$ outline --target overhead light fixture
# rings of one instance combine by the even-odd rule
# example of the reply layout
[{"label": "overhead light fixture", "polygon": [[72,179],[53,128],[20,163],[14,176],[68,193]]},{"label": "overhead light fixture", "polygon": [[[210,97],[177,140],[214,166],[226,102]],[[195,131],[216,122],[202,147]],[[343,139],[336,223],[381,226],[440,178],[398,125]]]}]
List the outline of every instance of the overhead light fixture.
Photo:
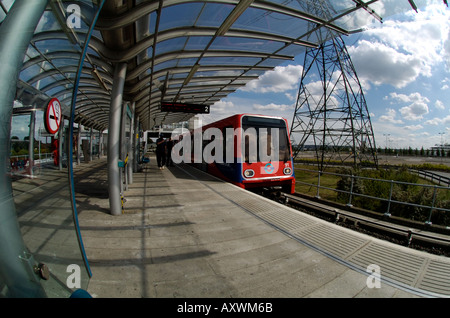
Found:
[{"label": "overhead light fixture", "polygon": [[184,81],[183,85],[187,85],[195,74],[199,68],[201,66],[198,64],[196,64],[191,68],[190,72]]},{"label": "overhead light fixture", "polygon": [[233,10],[228,16],[219,28],[216,33],[217,36],[224,36],[227,31],[229,30],[232,25],[248,7],[252,4],[253,0],[242,0],[244,1],[239,1],[239,2]]},{"label": "overhead light fixture", "polygon": [[96,68],[94,68],[91,72],[93,76],[100,85],[108,92],[109,92],[109,90],[104,82],[104,81],[100,74]]}]

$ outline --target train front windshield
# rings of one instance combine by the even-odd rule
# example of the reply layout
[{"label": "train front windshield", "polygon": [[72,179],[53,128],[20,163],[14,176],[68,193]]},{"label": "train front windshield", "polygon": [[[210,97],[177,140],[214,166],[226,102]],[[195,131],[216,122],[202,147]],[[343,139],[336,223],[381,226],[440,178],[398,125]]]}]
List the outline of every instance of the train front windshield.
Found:
[{"label": "train front windshield", "polygon": [[[277,158],[278,161],[289,161],[291,157],[288,134],[286,124],[283,119],[251,116],[243,116],[242,119],[243,139],[245,147],[244,154],[245,162],[252,162],[269,161],[263,159],[272,158]],[[275,138],[278,134],[278,145]]]}]

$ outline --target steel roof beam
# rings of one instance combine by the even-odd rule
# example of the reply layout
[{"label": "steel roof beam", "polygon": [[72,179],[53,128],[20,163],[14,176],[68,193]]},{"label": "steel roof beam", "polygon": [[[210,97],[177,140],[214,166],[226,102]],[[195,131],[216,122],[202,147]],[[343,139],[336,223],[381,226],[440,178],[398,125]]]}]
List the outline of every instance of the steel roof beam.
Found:
[{"label": "steel roof beam", "polygon": [[[132,48],[123,50],[114,50],[105,46],[104,43],[95,37],[92,37],[89,46],[104,58],[113,63],[128,61],[149,48],[154,44],[154,36],[152,35],[137,43]],[[307,41],[303,41],[288,37],[262,32],[243,30],[229,30],[226,36],[249,38],[286,43],[291,43],[308,47],[317,47],[318,43],[312,43]],[[216,34],[217,29],[209,27],[181,27],[163,31],[158,33],[158,42],[181,37],[193,37],[197,36],[212,37]]]},{"label": "steel roof beam", "polygon": [[[147,16],[158,9],[158,2],[153,1],[140,4],[128,11],[116,17],[110,18],[100,18],[96,25],[96,29],[103,31],[111,30],[125,27],[130,24],[139,19]],[[266,1],[253,1],[251,7],[262,9],[272,12],[288,15],[310,22],[321,24],[326,27],[343,34],[347,34],[347,30],[332,24],[325,20],[302,11]],[[198,3],[198,1],[174,0],[165,0],[163,6],[165,7],[192,2]],[[238,5],[240,1],[201,1],[205,3],[218,3],[234,5]]]},{"label": "steel roof beam", "polygon": [[[196,77],[191,79],[191,83],[205,82],[209,83],[217,81],[230,81],[236,78],[233,76],[216,76],[218,77],[210,76],[205,77]],[[142,89],[148,88],[148,80],[149,76],[148,76],[141,79],[138,83],[131,87],[126,87],[124,91],[128,94],[134,94],[138,92]],[[169,85],[176,85],[181,84],[185,81],[181,77],[180,79],[176,79],[171,79]],[[258,76],[251,76],[245,75],[240,77],[240,79],[248,81],[253,80],[258,78]]]}]

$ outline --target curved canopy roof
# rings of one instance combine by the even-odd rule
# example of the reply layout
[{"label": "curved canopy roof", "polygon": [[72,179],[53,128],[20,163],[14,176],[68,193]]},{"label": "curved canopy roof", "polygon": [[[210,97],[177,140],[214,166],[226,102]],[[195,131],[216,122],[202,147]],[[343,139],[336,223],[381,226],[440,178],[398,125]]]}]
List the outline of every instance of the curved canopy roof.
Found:
[{"label": "curved canopy roof", "polygon": [[[133,105],[144,130],[159,125],[188,120],[193,113],[162,112],[160,108],[161,102],[181,102],[206,105],[212,105],[248,82],[299,54],[308,47],[316,47],[331,37],[360,31],[366,25],[385,16],[410,9],[422,1],[374,0],[274,0],[223,0],[201,1],[177,0],[152,1],[140,0],[90,0],[76,1],[50,0],[47,10],[42,17],[28,50],[20,76],[17,98],[24,106],[41,105],[48,98],[57,97],[66,108],[66,115],[70,108],[81,57],[86,43],[88,47],[82,66],[75,104],[75,121],[98,130],[107,130],[115,63],[127,62],[127,72],[123,99]],[[13,0],[1,0],[0,22],[10,8]],[[95,14],[101,6],[99,18],[95,20]],[[89,41],[91,24],[95,26]]]}]

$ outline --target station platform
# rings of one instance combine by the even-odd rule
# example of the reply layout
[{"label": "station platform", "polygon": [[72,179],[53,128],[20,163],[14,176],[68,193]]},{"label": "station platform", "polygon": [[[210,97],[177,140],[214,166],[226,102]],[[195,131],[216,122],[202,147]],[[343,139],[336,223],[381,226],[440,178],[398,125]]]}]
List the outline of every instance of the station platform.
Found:
[{"label": "station platform", "polygon": [[[89,282],[88,291],[93,297],[108,298],[212,298],[249,298],[357,297],[368,298],[445,297],[449,295],[450,259],[403,247],[352,231],[313,217],[231,185],[184,164],[160,170],[156,166],[154,157],[143,171],[133,175],[133,181],[125,192],[124,212],[120,217],[108,214],[108,198],[105,194],[106,164],[103,169],[97,168],[85,179],[77,197],[80,227],[87,255],[93,276]],[[372,264],[379,266],[379,281],[375,272],[366,269]]]}]

